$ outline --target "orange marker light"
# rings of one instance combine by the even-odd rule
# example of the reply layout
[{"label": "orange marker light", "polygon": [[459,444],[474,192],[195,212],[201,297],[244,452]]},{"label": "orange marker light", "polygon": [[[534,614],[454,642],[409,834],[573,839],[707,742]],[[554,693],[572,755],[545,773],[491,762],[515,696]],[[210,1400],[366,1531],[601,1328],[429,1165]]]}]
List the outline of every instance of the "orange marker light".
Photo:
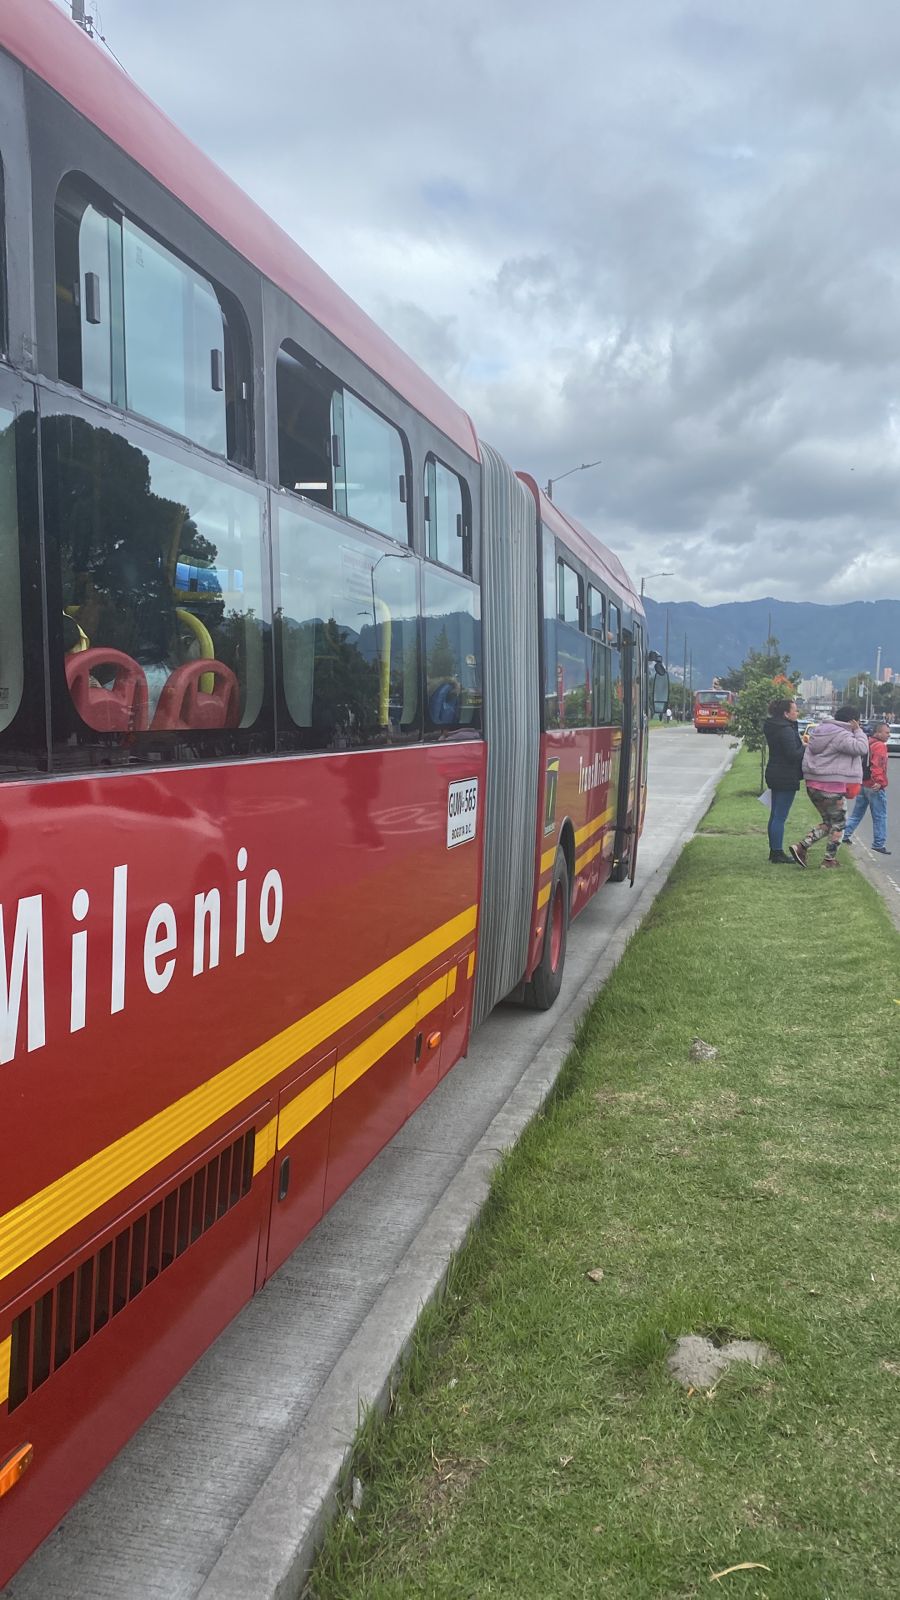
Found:
[{"label": "orange marker light", "polygon": [[442,1037],[441,1031],[435,1031],[428,1036],[427,1043],[429,1050],[433,1050],[439,1047]]},{"label": "orange marker light", "polygon": [[16,1450],[0,1464],[0,1498],[14,1488],[33,1460],[33,1447],[31,1443],[26,1443]]}]

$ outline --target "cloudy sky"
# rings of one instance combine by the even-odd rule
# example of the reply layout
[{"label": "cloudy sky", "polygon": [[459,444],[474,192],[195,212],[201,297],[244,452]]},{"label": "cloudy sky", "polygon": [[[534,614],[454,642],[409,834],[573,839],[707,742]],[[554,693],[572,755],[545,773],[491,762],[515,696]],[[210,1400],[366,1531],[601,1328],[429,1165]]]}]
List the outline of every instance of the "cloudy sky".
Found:
[{"label": "cloudy sky", "polygon": [[101,0],[99,12],[107,40],[139,83],[472,413],[481,435],[542,480],[600,456],[603,464],[560,483],[555,497],[616,549],[634,575],[673,571],[647,585],[658,598],[715,600],[764,596],[827,601],[900,595],[900,9],[894,0],[756,0],[756,5],[647,0],[219,0]]}]

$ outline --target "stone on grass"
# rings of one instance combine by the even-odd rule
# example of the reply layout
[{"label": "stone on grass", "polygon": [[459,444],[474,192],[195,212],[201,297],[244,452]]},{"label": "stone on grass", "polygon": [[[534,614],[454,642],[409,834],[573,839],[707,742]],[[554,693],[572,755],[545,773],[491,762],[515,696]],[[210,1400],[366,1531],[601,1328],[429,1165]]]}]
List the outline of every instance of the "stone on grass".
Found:
[{"label": "stone on grass", "polygon": [[712,1387],[732,1364],[743,1362],[757,1368],[776,1362],[779,1358],[770,1348],[760,1341],[749,1339],[735,1339],[718,1346],[708,1337],[691,1334],[678,1337],[667,1359],[667,1366],[672,1377],[686,1388],[707,1389]]},{"label": "stone on grass", "polygon": [[697,1061],[711,1061],[717,1059],[719,1054],[717,1047],[712,1045],[696,1036],[692,1041],[689,1054],[691,1059]]}]

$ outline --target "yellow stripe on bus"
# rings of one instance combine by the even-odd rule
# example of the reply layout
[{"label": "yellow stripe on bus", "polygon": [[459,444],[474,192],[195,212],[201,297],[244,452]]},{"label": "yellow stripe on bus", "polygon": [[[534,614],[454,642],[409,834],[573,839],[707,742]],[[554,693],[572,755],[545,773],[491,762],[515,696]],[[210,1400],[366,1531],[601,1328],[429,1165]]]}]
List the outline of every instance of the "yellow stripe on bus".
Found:
[{"label": "yellow stripe on bus", "polygon": [[277,1118],[273,1118],[257,1132],[254,1147],[254,1156],[253,1173],[254,1177],[273,1159],[276,1147],[276,1140]]},{"label": "yellow stripe on bus", "polygon": [[381,1059],[430,1011],[439,1004],[455,989],[456,973],[454,969],[431,985],[380,1028],[304,1089],[282,1109],[278,1121],[277,1148],[281,1149],[328,1107],[340,1095]]},{"label": "yellow stripe on bus", "polygon": [[337,1063],[335,1087],[335,1098],[350,1087],[413,1028],[419,1020],[447,997],[448,977],[446,973],[416,997],[378,1030]]},{"label": "yellow stripe on bus", "polygon": [[576,875],[580,875],[594,858],[595,859],[601,852],[604,845],[602,840],[576,858]]},{"label": "yellow stripe on bus", "polygon": [[7,1337],[4,1341],[0,1342],[0,1404],[4,1404],[8,1398],[11,1360],[11,1337]]},{"label": "yellow stripe on bus", "polygon": [[476,960],[475,950],[474,950],[469,954],[467,969],[467,979],[470,981],[475,970]]},{"label": "yellow stripe on bus", "polygon": [[296,1096],[282,1109],[278,1119],[277,1145],[280,1150],[330,1105],[334,1097],[335,1069],[331,1067]]},{"label": "yellow stripe on bus", "polygon": [[[604,811],[575,832],[575,838],[576,846],[581,844],[613,819],[614,807],[609,807]],[[552,867],[555,861],[558,847],[555,845],[543,853],[540,859],[540,870],[541,876]]]},{"label": "yellow stripe on bus", "polygon": [[377,968],[174,1103],[94,1155],[0,1217],[0,1281],[6,1276],[248,1098],[266,1087],[282,1071],[330,1038],[333,1034],[476,928],[477,907],[473,905]]},{"label": "yellow stripe on bus", "polygon": [[589,821],[586,825],[576,831],[575,836],[576,847],[593,835],[599,829],[611,821],[614,814],[614,807],[608,807],[605,811]]}]

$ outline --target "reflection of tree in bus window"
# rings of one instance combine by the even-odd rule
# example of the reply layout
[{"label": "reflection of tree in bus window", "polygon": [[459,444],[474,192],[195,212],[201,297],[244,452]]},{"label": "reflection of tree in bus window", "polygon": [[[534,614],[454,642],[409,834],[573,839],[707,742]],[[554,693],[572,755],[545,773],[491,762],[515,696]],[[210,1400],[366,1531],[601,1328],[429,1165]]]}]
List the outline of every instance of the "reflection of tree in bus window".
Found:
[{"label": "reflection of tree in bus window", "polygon": [[18,711],[24,686],[19,555],[19,531],[17,507],[16,446],[15,421],[10,411],[0,407],[0,557],[0,732],[8,727]]},{"label": "reflection of tree in bus window", "polygon": [[431,566],[426,566],[424,576],[427,704],[429,728],[435,733],[454,728],[478,729],[481,724],[482,689],[481,678],[481,629],[478,591],[473,585]]},{"label": "reflection of tree in bus window", "polygon": [[[151,715],[171,671],[197,655],[198,629],[187,628],[177,612],[197,613],[218,660],[235,672],[240,684],[243,726],[256,720],[263,695],[261,507],[255,495],[156,454],[150,455],[118,434],[75,417],[49,417],[44,420],[45,514],[49,540],[56,543],[64,611],[74,620],[91,647],[121,651],[141,666],[148,681]],[[183,595],[177,589],[178,567],[216,571],[215,585]],[[103,684],[111,680],[112,669],[98,669]]]},{"label": "reflection of tree in bus window", "polygon": [[280,629],[283,686],[288,713],[295,728],[308,731],[305,748],[345,748],[409,737],[418,731],[419,671],[416,565],[409,554],[360,532],[323,522],[287,506],[278,506]]}]

